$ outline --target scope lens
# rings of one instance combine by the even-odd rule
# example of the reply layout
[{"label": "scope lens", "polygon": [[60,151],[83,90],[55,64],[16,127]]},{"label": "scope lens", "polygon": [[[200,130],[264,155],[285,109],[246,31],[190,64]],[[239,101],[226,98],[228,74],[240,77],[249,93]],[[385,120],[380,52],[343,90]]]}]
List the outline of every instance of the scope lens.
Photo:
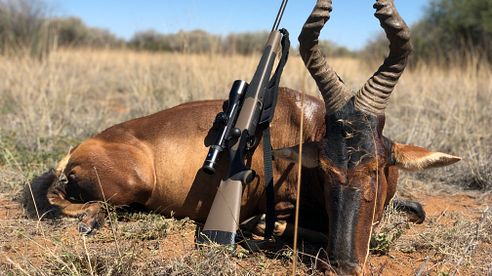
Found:
[{"label": "scope lens", "polygon": [[214,174],[216,170],[215,167],[218,160],[219,155],[222,150],[213,146],[210,148],[204,163],[202,167],[202,170],[206,173],[212,175]]}]

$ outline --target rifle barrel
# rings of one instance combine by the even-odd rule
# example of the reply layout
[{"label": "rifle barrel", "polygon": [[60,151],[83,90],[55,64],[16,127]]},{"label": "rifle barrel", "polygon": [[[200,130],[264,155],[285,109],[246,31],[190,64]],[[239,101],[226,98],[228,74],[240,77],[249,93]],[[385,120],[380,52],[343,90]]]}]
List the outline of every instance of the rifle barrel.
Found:
[{"label": "rifle barrel", "polygon": [[287,4],[288,0],[283,0],[279,11],[275,20],[274,24],[272,28],[272,32],[278,30],[279,25]]}]

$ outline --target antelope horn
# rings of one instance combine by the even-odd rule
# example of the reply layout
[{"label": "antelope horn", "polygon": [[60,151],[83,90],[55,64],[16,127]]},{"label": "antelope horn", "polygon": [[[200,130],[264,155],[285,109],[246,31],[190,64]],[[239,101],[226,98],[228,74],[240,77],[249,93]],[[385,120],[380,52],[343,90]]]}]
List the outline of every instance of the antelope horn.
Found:
[{"label": "antelope horn", "polygon": [[329,19],[332,8],[332,0],[317,0],[316,5],[304,25],[298,39],[300,43],[300,54],[307,68],[314,79],[324,99],[327,115],[334,113],[345,105],[352,95],[350,91],[340,79],[336,73],[327,63],[326,59],[321,52],[318,42],[320,32],[324,25]]},{"label": "antelope horn", "polygon": [[374,6],[376,10],[375,16],[379,19],[382,28],[383,28],[390,43],[390,53],[383,63],[376,72],[357,93],[355,101],[355,105],[357,109],[376,115],[383,114],[390,96],[405,68],[410,54],[412,50],[412,46],[410,42],[410,32],[408,27],[400,16],[394,4],[393,0],[377,0]]}]

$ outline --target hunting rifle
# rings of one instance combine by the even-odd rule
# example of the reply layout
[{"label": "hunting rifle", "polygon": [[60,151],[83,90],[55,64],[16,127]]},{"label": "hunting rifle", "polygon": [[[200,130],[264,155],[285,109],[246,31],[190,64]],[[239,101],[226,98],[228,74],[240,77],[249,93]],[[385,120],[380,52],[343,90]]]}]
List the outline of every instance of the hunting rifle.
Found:
[{"label": "hunting rifle", "polygon": [[[216,115],[213,128],[219,129],[215,143],[211,145],[202,169],[209,174],[215,174],[216,165],[222,152],[227,151],[229,155],[229,168],[228,172],[221,181],[205,224],[197,239],[198,243],[213,242],[226,245],[235,244],[240,217],[240,211],[243,186],[249,184],[257,174],[245,164],[246,154],[255,148],[261,130],[264,143],[265,179],[267,197],[270,201],[267,205],[273,206],[272,160],[269,133],[269,124],[273,117],[277,96],[278,87],[283,68],[286,62],[290,45],[288,33],[285,29],[277,30],[288,0],[283,0],[262,55],[258,66],[250,84],[243,80],[237,80],[233,83],[228,100],[224,103],[223,111]],[[273,231],[274,216],[273,207],[268,207],[267,212],[267,228],[265,232],[265,238],[269,237]],[[271,74],[276,57],[282,48],[282,54],[273,77]]]}]

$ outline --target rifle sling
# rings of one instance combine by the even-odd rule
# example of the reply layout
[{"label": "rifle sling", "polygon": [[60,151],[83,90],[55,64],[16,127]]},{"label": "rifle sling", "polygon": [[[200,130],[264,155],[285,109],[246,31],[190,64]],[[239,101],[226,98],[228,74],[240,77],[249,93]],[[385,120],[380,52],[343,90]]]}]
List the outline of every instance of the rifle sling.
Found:
[{"label": "rifle sling", "polygon": [[266,222],[264,237],[265,240],[270,239],[274,231],[276,218],[275,215],[275,196],[273,179],[272,156],[272,149],[270,137],[270,123],[273,119],[275,108],[277,101],[277,97],[281,74],[287,61],[290,47],[289,32],[285,29],[281,29],[280,31],[283,35],[281,43],[282,47],[282,54],[274,74],[270,81],[266,97],[264,99],[264,108],[261,115],[260,124],[263,129],[263,135],[264,170],[266,201]]},{"label": "rifle sling", "polygon": [[265,228],[264,239],[266,240],[270,239],[273,233],[276,219],[275,214],[275,196],[273,180],[272,155],[272,151],[270,139],[270,135],[269,126],[263,130],[264,171],[265,184],[266,202],[266,224]]}]

